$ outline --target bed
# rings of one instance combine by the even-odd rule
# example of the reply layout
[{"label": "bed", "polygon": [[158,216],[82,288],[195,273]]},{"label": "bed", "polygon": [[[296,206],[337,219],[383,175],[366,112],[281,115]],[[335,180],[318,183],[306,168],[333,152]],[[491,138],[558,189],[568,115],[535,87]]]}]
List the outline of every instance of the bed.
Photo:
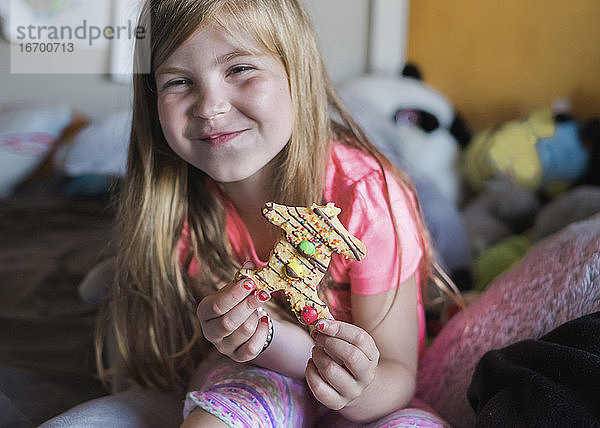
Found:
[{"label": "bed", "polygon": [[[114,208],[111,196],[119,177],[123,175],[130,117],[129,112],[118,112],[99,121],[91,121],[63,105],[13,104],[0,106],[0,211],[0,427],[32,427],[81,402],[109,394],[96,377],[93,350],[94,323],[97,306],[91,299],[82,299],[78,285],[95,265],[114,255],[109,238],[114,217]],[[546,234],[538,237],[539,244],[529,247],[500,266],[488,267],[488,274],[473,299],[491,283],[492,292],[502,287],[502,283],[518,281],[517,274],[534,275],[537,270],[525,268],[536,263],[549,247],[548,236],[571,224],[581,225],[558,236],[567,243],[574,243],[571,233],[583,234],[587,226],[580,223],[600,210],[600,194],[597,186],[586,186],[582,196],[573,191],[555,203],[566,213],[557,224],[552,214],[542,215],[549,203],[535,206],[536,218],[544,217]],[[587,237],[589,255],[574,268],[571,280],[576,280],[580,272],[597,272],[600,268],[597,246],[600,241],[600,222],[596,217],[592,235]],[[442,329],[440,342],[455,348],[449,355],[478,361],[482,351],[463,346],[468,337],[445,336]],[[446,401],[464,413],[470,411],[465,397],[448,400],[448,390],[430,388],[428,398],[443,408]],[[430,333],[437,334],[440,324],[465,322],[464,318],[451,318],[451,303],[430,315]],[[507,235],[491,237],[473,224],[467,224],[470,243],[482,242],[478,233],[494,242],[486,242],[486,249],[499,242]],[[504,198],[494,196],[495,206],[481,202],[476,208],[495,213],[502,212],[497,201],[508,200],[514,203],[515,191],[502,188]],[[588,276],[588,298],[600,288],[598,276]],[[589,307],[582,307],[564,314],[565,321],[591,311]],[[464,392],[470,378],[463,373],[449,373],[448,379],[462,375],[459,389]],[[472,413],[464,419],[450,415],[457,426],[469,426],[473,419]],[[457,208],[462,219],[469,223],[468,203]],[[573,211],[574,201],[589,200],[593,201]],[[511,340],[508,336],[491,345],[502,346]],[[595,294],[590,298],[598,311],[600,305]],[[425,373],[430,379],[439,378],[439,373]],[[563,244],[564,251],[576,251],[568,245]],[[540,335],[550,326],[541,327]],[[474,314],[480,309],[475,302]],[[479,261],[474,259],[470,269]]]},{"label": "bed", "polygon": [[77,286],[92,267],[111,254],[108,238],[114,218],[107,176],[71,175],[55,167],[56,156],[61,146],[71,142],[88,124],[89,120],[63,105],[44,105],[28,103],[12,103],[0,106],[0,185],[2,196],[0,206],[0,427],[33,427],[82,401],[103,395],[107,392],[95,375],[93,340],[96,306],[82,301]]},{"label": "bed", "polygon": [[0,350],[0,427],[27,427],[34,426],[80,402],[107,393],[94,374],[93,337],[95,308],[80,299],[76,286],[105,253],[113,215],[107,198],[98,197],[82,200],[66,197],[58,193],[54,194],[17,196],[0,204]]}]

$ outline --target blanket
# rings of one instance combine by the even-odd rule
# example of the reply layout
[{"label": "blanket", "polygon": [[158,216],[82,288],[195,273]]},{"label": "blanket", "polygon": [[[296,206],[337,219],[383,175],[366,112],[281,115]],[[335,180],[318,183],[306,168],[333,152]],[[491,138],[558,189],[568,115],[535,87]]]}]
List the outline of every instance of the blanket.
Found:
[{"label": "blanket", "polygon": [[77,286],[86,273],[103,257],[110,254],[110,246],[107,241],[114,215],[107,198],[80,200],[53,196],[45,197],[37,195],[4,201],[0,205],[0,427],[31,427],[81,402],[107,393],[95,375],[95,365],[93,351],[93,337],[96,309],[82,302],[77,291]]},{"label": "blanket", "polygon": [[525,426],[529,427],[594,426],[600,424],[600,311],[566,323],[539,339],[522,341],[504,348],[486,353],[477,365],[468,393],[469,400],[477,415],[477,427],[509,427]]},{"label": "blanket", "polygon": [[417,395],[431,406],[454,427],[469,427],[475,424],[475,415],[467,399],[467,390],[476,365],[485,352],[525,340],[539,338],[566,322],[600,310],[600,215],[595,215],[587,220],[575,223],[534,245],[522,261],[495,279],[487,289],[466,311],[459,313],[452,318],[425,352],[420,362]]}]

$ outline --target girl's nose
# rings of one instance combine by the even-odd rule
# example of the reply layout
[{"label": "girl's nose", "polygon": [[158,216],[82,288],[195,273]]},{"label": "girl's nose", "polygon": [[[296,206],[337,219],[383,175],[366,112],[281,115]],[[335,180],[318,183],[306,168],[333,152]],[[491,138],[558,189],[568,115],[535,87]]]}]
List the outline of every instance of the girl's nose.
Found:
[{"label": "girl's nose", "polygon": [[197,98],[192,108],[192,113],[194,117],[198,117],[204,119],[212,119],[218,116],[226,113],[230,110],[231,106],[223,91],[220,91],[216,89],[206,89],[201,91],[197,94]]}]

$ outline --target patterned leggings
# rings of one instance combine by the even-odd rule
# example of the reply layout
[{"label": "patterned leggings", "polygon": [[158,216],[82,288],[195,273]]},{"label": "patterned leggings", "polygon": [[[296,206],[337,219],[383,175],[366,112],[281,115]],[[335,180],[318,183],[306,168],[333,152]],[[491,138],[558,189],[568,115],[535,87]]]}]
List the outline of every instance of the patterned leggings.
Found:
[{"label": "patterned leggings", "polygon": [[276,372],[248,364],[239,364],[216,356],[212,360],[199,389],[188,393],[184,408],[184,418],[198,406],[222,420],[230,427],[249,428],[282,428],[287,427],[291,428],[317,426],[353,428],[360,426],[370,428],[399,427],[444,427],[449,426],[422,403],[412,402],[411,407],[396,411],[377,421],[364,425],[355,424],[345,419],[338,413],[327,409],[314,399],[305,382],[287,377]]}]

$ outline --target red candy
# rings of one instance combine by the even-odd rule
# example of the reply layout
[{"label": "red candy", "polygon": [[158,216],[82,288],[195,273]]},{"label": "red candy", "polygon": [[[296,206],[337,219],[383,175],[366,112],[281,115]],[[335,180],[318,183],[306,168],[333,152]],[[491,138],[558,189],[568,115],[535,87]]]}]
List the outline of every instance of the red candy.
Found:
[{"label": "red candy", "polygon": [[315,308],[311,306],[307,305],[302,309],[301,316],[302,320],[307,324],[311,324],[315,322],[318,318],[318,314]]}]

